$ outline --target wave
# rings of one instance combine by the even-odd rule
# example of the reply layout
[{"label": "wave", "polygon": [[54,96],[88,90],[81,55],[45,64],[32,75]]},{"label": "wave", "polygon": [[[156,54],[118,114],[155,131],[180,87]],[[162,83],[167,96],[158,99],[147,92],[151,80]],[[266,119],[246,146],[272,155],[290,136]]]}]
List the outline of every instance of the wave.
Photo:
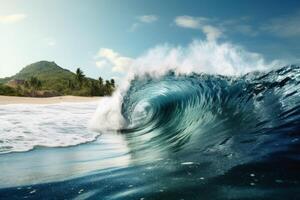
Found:
[{"label": "wave", "polygon": [[180,76],[185,75],[194,75],[204,73],[208,75],[239,76],[255,71],[267,71],[271,69],[275,69],[286,64],[286,62],[281,60],[274,60],[270,62],[267,62],[262,55],[254,52],[250,52],[240,46],[227,42],[220,43],[216,41],[209,41],[195,40],[186,46],[176,46],[168,44],[158,45],[140,56],[132,60],[131,64],[126,69],[127,72],[125,77],[120,82],[118,89],[113,95],[112,97],[106,97],[102,99],[94,116],[89,125],[92,130],[103,132],[119,130],[126,126],[126,121],[122,114],[122,105],[133,80],[137,77],[141,79],[146,78],[160,79],[169,73]]},{"label": "wave", "polygon": [[[247,169],[247,173],[251,173],[251,166],[271,166],[275,163],[279,163],[283,168],[288,169],[291,163],[297,163],[300,142],[299,138],[300,122],[300,97],[299,93],[300,71],[299,65],[280,65],[279,60],[268,63],[258,54],[249,52],[229,43],[219,44],[211,42],[196,41],[184,48],[180,47],[158,46],[134,61],[127,78],[121,85],[120,89],[111,97],[101,102],[91,124],[93,129],[103,133],[113,130],[123,134],[130,152],[131,162],[138,165],[156,163],[162,171],[166,170],[175,175],[181,173],[177,166],[189,166],[197,168],[193,172],[194,177],[200,177],[204,175],[208,178],[219,177],[239,167]],[[276,181],[276,170],[270,170],[272,181]],[[173,177],[163,173],[161,176]]]},{"label": "wave", "polygon": [[122,122],[119,131],[125,135],[129,146],[133,154],[133,159],[150,161],[154,158],[160,159],[165,155],[170,156],[179,154],[188,157],[199,155],[200,151],[203,155],[217,152],[224,157],[234,157],[240,164],[249,160],[260,159],[264,156],[286,148],[297,142],[299,136],[297,132],[300,128],[300,97],[299,93],[300,67],[296,65],[291,65],[267,72],[253,72],[240,76],[228,76],[191,73],[192,74],[177,74],[172,70],[159,77],[150,75],[137,76],[131,80],[130,86],[122,98],[119,118]]},{"label": "wave", "polygon": [[[129,151],[131,168],[124,169],[116,180],[130,180],[138,173],[137,184],[141,186],[130,192],[137,197],[144,197],[152,199],[176,199],[180,197],[184,199],[245,199],[249,198],[280,199],[286,196],[294,197],[299,186],[299,174],[297,170],[299,166],[300,126],[300,65],[289,65],[280,68],[276,67],[268,71],[255,71],[239,75],[220,75],[194,72],[190,73],[168,70],[161,74],[153,73],[138,73],[131,78],[124,90],[119,91],[110,99],[106,99],[104,107],[101,102],[93,122],[95,127],[101,132],[106,132],[103,126],[107,120],[112,123],[110,129],[117,130],[125,139]],[[112,198],[126,198],[127,188],[116,193],[112,192]],[[101,114],[101,121],[97,121],[97,114]]]}]

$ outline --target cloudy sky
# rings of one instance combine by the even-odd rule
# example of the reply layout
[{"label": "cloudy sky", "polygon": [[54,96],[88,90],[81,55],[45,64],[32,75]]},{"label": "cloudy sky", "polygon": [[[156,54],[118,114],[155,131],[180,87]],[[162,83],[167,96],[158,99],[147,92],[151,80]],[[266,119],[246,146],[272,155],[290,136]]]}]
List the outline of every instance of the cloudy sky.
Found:
[{"label": "cloudy sky", "polygon": [[194,40],[201,40],[214,41],[220,43],[227,41],[241,46],[249,51],[261,54],[267,60],[280,59],[287,60],[292,63],[299,62],[300,54],[300,1],[258,0],[247,1],[193,0],[155,0],[149,1],[143,0],[13,0],[0,0],[0,77],[13,75],[26,65],[41,60],[55,61],[59,65],[74,71],[79,66],[87,75],[93,77],[103,76],[104,78],[117,77],[122,77],[133,60],[157,45],[166,44],[177,46],[186,46]]}]

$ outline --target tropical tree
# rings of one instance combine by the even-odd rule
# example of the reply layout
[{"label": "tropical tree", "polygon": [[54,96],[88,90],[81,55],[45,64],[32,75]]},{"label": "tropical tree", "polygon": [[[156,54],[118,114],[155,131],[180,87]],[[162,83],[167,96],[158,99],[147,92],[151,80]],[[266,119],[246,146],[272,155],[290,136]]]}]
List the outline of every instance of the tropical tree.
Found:
[{"label": "tropical tree", "polygon": [[104,94],[107,95],[111,95],[112,93],[112,89],[111,82],[108,80],[106,80],[105,83],[105,85],[103,89],[104,90]]},{"label": "tropical tree", "polygon": [[91,81],[90,92],[91,90],[91,96],[98,96],[100,92],[99,86],[96,81]]},{"label": "tropical tree", "polygon": [[42,84],[40,80],[39,79],[35,77],[31,77],[29,81],[30,88],[31,86],[33,89],[37,89],[41,88]]},{"label": "tropical tree", "polygon": [[26,88],[29,88],[30,86],[29,81],[27,79],[24,84],[25,89]]},{"label": "tropical tree", "polygon": [[110,87],[110,82],[111,81],[107,80],[106,79],[105,84],[107,87]]},{"label": "tropical tree", "polygon": [[68,86],[70,89],[74,89],[75,88],[74,84],[72,80],[68,80]]},{"label": "tropical tree", "polygon": [[115,83],[114,79],[111,79],[110,82],[111,87],[114,88],[115,88]]},{"label": "tropical tree", "polygon": [[102,77],[100,77],[98,78],[99,82],[99,86],[102,87],[103,87],[103,81]]},{"label": "tropical tree", "polygon": [[77,68],[76,73],[76,77],[75,77],[77,82],[79,83],[80,88],[81,88],[83,83],[85,79],[85,76],[83,72],[80,68]]}]

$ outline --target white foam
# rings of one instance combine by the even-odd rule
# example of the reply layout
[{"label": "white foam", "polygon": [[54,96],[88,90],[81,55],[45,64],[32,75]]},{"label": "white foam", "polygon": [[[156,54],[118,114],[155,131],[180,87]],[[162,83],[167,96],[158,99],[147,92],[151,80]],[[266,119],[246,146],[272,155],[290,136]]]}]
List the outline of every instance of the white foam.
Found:
[{"label": "white foam", "polygon": [[139,74],[148,73],[155,75],[161,75],[170,70],[174,70],[178,73],[188,74],[194,72],[200,73],[202,72],[210,74],[233,75],[240,75],[255,70],[265,70],[281,63],[278,61],[273,61],[267,64],[262,55],[252,52],[246,50],[240,46],[232,44],[227,42],[223,43],[219,43],[215,41],[204,41],[194,40],[192,43],[185,47],[179,46],[175,47],[167,44],[159,45],[148,51],[143,55],[136,59],[131,68],[134,72]]},{"label": "white foam", "polygon": [[193,165],[195,163],[193,162],[185,162],[181,163],[181,165]]},{"label": "white foam", "polygon": [[56,147],[61,146],[69,146],[83,143],[94,140],[99,133],[92,132],[87,129],[87,125],[97,106],[97,103],[93,102],[94,103],[66,103],[47,105],[32,105],[28,104],[10,105],[4,105],[0,106],[0,153],[26,151],[30,150],[36,146]]},{"label": "white foam", "polygon": [[121,114],[121,106],[122,96],[119,92],[115,92],[112,97],[105,97],[101,98],[100,103],[94,115],[90,121],[89,123],[89,127],[91,130],[98,131],[104,133],[108,131],[121,129],[125,124],[125,120],[123,118]]}]

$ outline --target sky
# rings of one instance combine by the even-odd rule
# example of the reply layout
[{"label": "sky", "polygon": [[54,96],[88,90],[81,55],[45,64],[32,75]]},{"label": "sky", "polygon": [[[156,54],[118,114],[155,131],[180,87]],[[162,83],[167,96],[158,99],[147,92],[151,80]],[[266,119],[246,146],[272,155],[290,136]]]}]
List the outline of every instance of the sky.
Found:
[{"label": "sky", "polygon": [[32,63],[43,60],[54,61],[61,67],[74,71],[79,67],[84,71],[86,75],[95,78],[101,76],[105,78],[119,78],[125,75],[128,67],[134,60],[157,46],[166,44],[176,47],[186,47],[195,40],[213,41],[218,43],[227,42],[240,46],[250,52],[255,52],[263,56],[267,60],[281,59],[293,63],[298,63],[300,59],[300,1],[253,0],[249,1],[239,0],[222,1],[216,0],[98,0],[0,0],[0,77],[12,76],[25,66]]}]

